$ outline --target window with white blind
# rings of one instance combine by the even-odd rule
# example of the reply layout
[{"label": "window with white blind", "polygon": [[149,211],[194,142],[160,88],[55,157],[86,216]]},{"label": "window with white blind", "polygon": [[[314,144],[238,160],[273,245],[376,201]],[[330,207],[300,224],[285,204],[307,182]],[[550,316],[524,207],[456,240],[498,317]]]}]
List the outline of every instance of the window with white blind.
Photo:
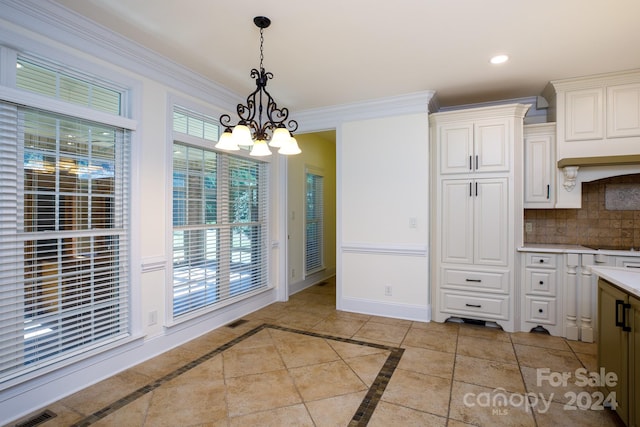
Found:
[{"label": "window with white blind", "polygon": [[[0,383],[24,374],[87,352],[129,336],[129,131],[115,126],[0,101],[0,306]],[[39,94],[49,89],[49,96],[62,100],[71,95],[81,104],[97,111],[120,112],[122,99],[118,90],[102,87],[48,69],[51,79],[44,81],[24,73],[28,66],[17,63],[17,88]],[[101,107],[95,109],[89,97],[98,92],[110,95],[100,101]],[[60,92],[60,81],[67,78],[63,97]]]},{"label": "window with white blind", "polygon": [[306,175],[306,204],[305,227],[305,272],[307,275],[318,271],[324,268],[323,252],[324,252],[323,232],[324,228],[323,219],[324,215],[323,208],[324,193],[323,192],[323,177],[319,171],[307,170]]},{"label": "window with white blind", "polygon": [[[248,296],[268,287],[267,212],[268,164],[251,159],[217,152],[203,147],[214,145],[203,140],[203,145],[191,145],[175,140],[173,149],[173,319],[198,311],[214,309],[230,301]],[[174,122],[174,134],[179,140],[181,132],[194,136],[198,132],[189,132],[181,126],[185,121]],[[199,126],[197,119],[193,125],[204,130],[213,123],[212,119],[200,118],[204,126]]]}]

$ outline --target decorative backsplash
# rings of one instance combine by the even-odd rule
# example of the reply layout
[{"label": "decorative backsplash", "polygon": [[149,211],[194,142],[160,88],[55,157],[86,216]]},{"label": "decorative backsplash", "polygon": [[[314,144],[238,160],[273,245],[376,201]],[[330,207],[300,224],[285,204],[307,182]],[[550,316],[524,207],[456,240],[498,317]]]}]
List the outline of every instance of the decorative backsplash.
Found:
[{"label": "decorative backsplash", "polygon": [[582,184],[582,209],[525,209],[524,214],[525,223],[531,223],[533,227],[532,232],[523,234],[525,243],[574,244],[598,248],[631,249],[640,250],[640,174],[619,176]]}]

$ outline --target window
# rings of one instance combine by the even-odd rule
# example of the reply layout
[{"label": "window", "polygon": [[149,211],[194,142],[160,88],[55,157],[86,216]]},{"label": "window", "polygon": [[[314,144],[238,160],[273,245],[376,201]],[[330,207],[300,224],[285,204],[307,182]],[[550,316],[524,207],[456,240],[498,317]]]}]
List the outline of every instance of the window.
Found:
[{"label": "window", "polygon": [[174,134],[177,139],[187,139],[197,144],[196,140],[185,137],[188,135],[202,139],[202,144],[194,145],[175,140],[173,147],[173,313],[174,320],[196,311],[213,309],[225,303],[267,288],[267,203],[266,190],[268,186],[267,163],[213,151],[204,147],[213,145],[208,141],[206,129],[214,127],[213,118],[199,117],[195,113],[178,110],[180,114],[174,114]]},{"label": "window", "polygon": [[[0,102],[0,169],[2,173],[0,184],[2,219],[0,223],[0,303],[2,318],[0,341],[0,382],[109,344],[130,335],[129,324],[129,131],[113,125],[8,103]],[[84,106],[95,111],[121,114],[122,90],[83,80],[75,75],[67,75],[45,64],[29,63],[18,57],[16,85],[19,89]]]},{"label": "window", "polygon": [[323,177],[320,172],[314,171],[307,171],[306,176],[306,204],[305,227],[305,272],[307,275],[318,271],[324,268],[323,251],[324,253],[323,230],[324,226],[323,221],[324,212],[323,211]]}]

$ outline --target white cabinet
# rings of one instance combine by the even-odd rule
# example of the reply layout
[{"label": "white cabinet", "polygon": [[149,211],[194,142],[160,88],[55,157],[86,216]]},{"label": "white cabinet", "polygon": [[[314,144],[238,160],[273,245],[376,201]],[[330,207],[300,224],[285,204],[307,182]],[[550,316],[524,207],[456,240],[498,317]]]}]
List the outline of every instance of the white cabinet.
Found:
[{"label": "white cabinet", "polygon": [[435,113],[430,116],[432,147],[431,155],[432,163],[432,247],[431,256],[433,320],[442,322],[452,318],[495,322],[508,331],[515,331],[514,298],[515,252],[522,239],[522,195],[523,117],[529,106],[520,104],[506,105]]},{"label": "white cabinet", "polygon": [[559,336],[563,335],[561,308],[561,295],[557,292],[559,279],[558,268],[558,259],[559,255],[551,253],[528,253],[523,253],[523,261],[522,278],[524,282],[524,293],[521,303],[521,313],[525,313],[522,318],[521,329],[525,331],[529,331],[535,328],[543,328],[553,335]]},{"label": "white cabinet", "polygon": [[508,182],[506,178],[488,178],[484,179],[450,179],[442,180],[442,200],[440,213],[442,220],[442,227],[447,238],[442,240],[442,261],[448,263],[457,263],[487,265],[507,266],[508,262],[507,252],[508,238],[508,233],[504,226],[508,221],[506,217],[508,210]]},{"label": "white cabinet", "polygon": [[508,171],[510,166],[508,137],[509,127],[508,121],[500,119],[492,119],[476,122],[472,121],[442,125],[437,128],[438,137],[441,143],[440,170],[442,174],[466,174],[476,172],[489,172]]},{"label": "white cabinet", "polygon": [[636,156],[640,155],[640,70],[629,71],[553,81],[548,86],[544,94],[549,103],[549,120],[557,122],[556,147],[556,159],[559,168],[557,176],[556,193],[556,208],[581,208],[581,183],[617,174],[616,170],[622,167],[630,174],[638,170]]},{"label": "white cabinet", "polygon": [[540,208],[555,208],[555,177],[556,173],[555,158],[555,123],[524,125],[524,207],[533,209]]}]

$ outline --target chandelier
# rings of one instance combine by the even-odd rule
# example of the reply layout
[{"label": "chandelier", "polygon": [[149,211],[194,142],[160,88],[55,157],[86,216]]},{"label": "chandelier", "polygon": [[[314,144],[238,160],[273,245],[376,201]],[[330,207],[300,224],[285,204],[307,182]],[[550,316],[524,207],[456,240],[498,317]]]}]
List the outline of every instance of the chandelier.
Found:
[{"label": "chandelier", "polygon": [[279,108],[266,88],[268,80],[273,78],[273,74],[265,70],[263,66],[263,30],[269,26],[271,22],[269,18],[262,16],[254,17],[254,23],[260,30],[260,65],[259,70],[255,68],[251,70],[250,77],[255,78],[256,88],[246,99],[246,104],[237,104],[237,114],[240,120],[233,126],[229,114],[220,115],[220,122],[225,129],[215,147],[220,149],[234,151],[242,149],[250,149],[250,156],[267,156],[272,154],[269,147],[278,148],[278,153],[286,155],[299,154],[301,151],[292,133],[298,129],[298,123],[294,120],[288,120],[289,112],[287,107]]}]

